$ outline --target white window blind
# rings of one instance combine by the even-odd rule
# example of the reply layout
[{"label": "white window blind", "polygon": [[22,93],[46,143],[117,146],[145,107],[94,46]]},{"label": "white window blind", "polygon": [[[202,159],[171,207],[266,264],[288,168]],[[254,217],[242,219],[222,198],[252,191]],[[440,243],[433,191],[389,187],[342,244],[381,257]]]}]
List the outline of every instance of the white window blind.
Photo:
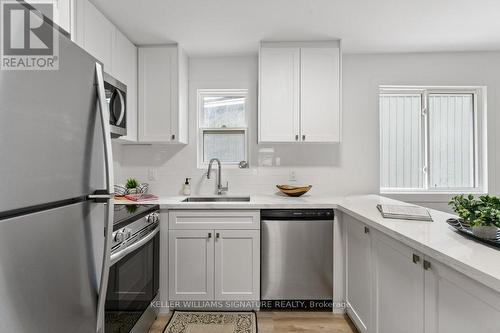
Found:
[{"label": "white window blind", "polygon": [[444,191],[469,190],[479,187],[477,157],[478,145],[476,131],[477,95],[474,91],[466,92],[450,89],[422,89],[418,91],[413,91],[391,89],[391,91],[382,91],[379,97],[380,123],[380,183],[381,191],[413,191]]},{"label": "white window blind", "polygon": [[430,172],[430,179],[429,186],[436,188],[467,188],[474,187],[474,137],[473,124],[474,120],[473,105],[473,94],[429,94],[429,104],[430,158],[429,162]]},{"label": "white window blind", "polygon": [[422,100],[420,94],[393,94],[393,95],[380,95],[380,123],[381,135],[380,139],[381,149],[381,187],[386,188],[423,188],[423,183],[422,124],[421,120]]}]

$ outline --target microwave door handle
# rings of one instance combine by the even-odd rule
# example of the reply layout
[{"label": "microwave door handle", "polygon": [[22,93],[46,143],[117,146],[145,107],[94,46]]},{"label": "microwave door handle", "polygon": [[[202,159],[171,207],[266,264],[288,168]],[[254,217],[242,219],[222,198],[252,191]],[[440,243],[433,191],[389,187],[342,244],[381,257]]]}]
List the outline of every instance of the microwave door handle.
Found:
[{"label": "microwave door handle", "polygon": [[125,115],[125,103],[123,95],[120,90],[117,89],[115,90],[118,95],[120,99],[121,108],[120,113],[120,115],[115,125],[120,125],[122,122]]},{"label": "microwave door handle", "polygon": [[97,311],[97,332],[104,332],[104,309],[108,283],[110,260],[111,244],[114,209],[114,191],[113,164],[111,138],[109,119],[109,110],[105,98],[105,92],[102,67],[99,63],[96,63],[95,72],[96,70],[97,90],[100,117],[104,142],[106,185],[107,199],[106,197],[105,233],[102,268],[99,285]]}]

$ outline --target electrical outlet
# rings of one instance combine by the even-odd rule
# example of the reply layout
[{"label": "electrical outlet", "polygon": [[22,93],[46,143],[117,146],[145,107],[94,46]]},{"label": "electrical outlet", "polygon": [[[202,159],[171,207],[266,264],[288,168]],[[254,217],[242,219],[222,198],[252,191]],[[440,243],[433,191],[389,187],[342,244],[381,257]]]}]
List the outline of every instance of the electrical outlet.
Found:
[{"label": "electrical outlet", "polygon": [[148,171],[148,180],[151,181],[157,181],[158,179],[158,170],[155,168],[149,168]]},{"label": "electrical outlet", "polygon": [[295,170],[291,170],[289,176],[289,181],[295,181],[297,180],[296,175],[296,174]]}]

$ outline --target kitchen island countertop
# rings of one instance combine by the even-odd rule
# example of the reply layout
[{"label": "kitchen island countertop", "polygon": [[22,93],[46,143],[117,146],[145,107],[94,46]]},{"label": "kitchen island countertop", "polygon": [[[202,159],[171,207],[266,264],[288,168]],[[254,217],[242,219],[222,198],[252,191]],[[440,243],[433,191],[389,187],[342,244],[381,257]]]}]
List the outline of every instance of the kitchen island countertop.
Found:
[{"label": "kitchen island countertop", "polygon": [[[274,195],[252,195],[250,202],[181,202],[187,197],[161,197],[157,200],[139,203],[143,204],[159,204],[162,209],[269,209],[286,209],[331,208],[342,212],[426,255],[451,267],[469,277],[495,290],[500,293],[500,249],[496,249],[465,237],[458,233],[445,222],[454,215],[439,211],[429,209],[433,222],[414,221],[383,218],[376,207],[377,204],[407,204],[378,195],[338,196],[319,196],[307,195],[296,198],[276,194]],[[119,200],[115,203],[134,203]]]}]

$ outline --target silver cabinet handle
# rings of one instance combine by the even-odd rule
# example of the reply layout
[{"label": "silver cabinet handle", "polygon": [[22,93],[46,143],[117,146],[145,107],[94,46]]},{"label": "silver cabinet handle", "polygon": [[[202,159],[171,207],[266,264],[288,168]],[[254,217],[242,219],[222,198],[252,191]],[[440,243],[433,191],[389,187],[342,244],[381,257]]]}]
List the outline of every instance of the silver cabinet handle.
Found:
[{"label": "silver cabinet handle", "polygon": [[106,191],[109,196],[106,200],[105,237],[104,243],[102,267],[98,294],[97,315],[97,332],[102,331],[104,326],[104,309],[107,290],[110,263],[111,241],[113,229],[114,201],[113,197],[114,191],[113,160],[112,154],[111,135],[109,120],[109,110],[105,98],[105,94],[102,67],[99,63],[96,63],[95,72],[96,70],[97,92],[102,130],[104,141],[105,167],[106,181]]},{"label": "silver cabinet handle", "polygon": [[116,91],[120,99],[121,106],[120,115],[116,123],[116,125],[121,125],[122,122],[125,115],[125,103],[123,95],[120,90],[117,89]]},{"label": "silver cabinet handle", "polygon": [[419,256],[415,254],[414,253],[412,259],[413,263],[414,263],[416,264],[420,262],[420,256]]}]

